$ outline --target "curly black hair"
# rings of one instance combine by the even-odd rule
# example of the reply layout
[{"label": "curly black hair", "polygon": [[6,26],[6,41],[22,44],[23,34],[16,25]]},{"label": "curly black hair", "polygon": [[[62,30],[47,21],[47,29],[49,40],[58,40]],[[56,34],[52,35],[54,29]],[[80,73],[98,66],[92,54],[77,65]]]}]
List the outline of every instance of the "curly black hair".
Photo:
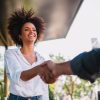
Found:
[{"label": "curly black hair", "polygon": [[19,39],[19,35],[21,35],[21,29],[23,25],[27,22],[30,22],[35,25],[37,33],[37,37],[39,38],[40,34],[43,33],[43,32],[45,28],[45,26],[43,18],[37,16],[36,17],[34,12],[31,8],[29,11],[27,11],[23,8],[18,10],[17,10],[14,12],[13,12],[11,16],[8,20],[8,31],[11,36],[13,40],[16,44],[16,45],[23,46],[23,44],[20,38]]}]

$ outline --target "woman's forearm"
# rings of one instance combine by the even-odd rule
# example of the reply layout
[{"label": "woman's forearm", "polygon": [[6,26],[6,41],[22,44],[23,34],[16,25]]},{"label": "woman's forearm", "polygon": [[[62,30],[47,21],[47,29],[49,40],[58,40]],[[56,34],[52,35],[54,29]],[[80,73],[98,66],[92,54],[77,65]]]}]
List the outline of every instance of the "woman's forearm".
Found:
[{"label": "woman's forearm", "polygon": [[42,67],[38,66],[33,68],[32,69],[26,70],[22,72],[20,77],[23,81],[27,81],[34,77],[38,75],[41,69],[41,68]]}]

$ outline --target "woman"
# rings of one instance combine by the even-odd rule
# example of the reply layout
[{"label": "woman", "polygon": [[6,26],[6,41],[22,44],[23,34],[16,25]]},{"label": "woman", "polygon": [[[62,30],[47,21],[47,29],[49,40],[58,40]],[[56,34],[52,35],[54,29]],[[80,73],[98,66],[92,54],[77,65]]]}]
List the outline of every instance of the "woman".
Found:
[{"label": "woman", "polygon": [[8,77],[10,81],[10,94],[8,100],[49,100],[48,91],[48,85],[44,83],[41,79],[39,75],[42,73],[45,73],[45,71],[48,71],[48,74],[50,74],[46,67],[43,67],[37,66],[45,61],[44,60],[35,50],[34,52],[34,47],[35,43],[39,37],[42,32],[43,34],[44,26],[44,20],[39,17],[34,16],[34,12],[33,14],[32,10],[26,11],[24,9],[20,9],[22,10],[15,11],[9,19],[8,28],[10,34],[17,46],[20,46],[20,48],[16,49],[10,49],[5,52],[5,62],[6,72]]}]

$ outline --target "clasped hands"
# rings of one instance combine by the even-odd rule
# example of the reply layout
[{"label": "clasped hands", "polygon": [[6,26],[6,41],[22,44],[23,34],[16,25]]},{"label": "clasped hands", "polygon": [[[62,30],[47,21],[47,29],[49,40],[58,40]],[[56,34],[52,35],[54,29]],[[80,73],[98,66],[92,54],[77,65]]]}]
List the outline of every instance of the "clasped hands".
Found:
[{"label": "clasped hands", "polygon": [[39,66],[41,70],[40,69],[39,74],[42,80],[47,83],[54,83],[60,75],[73,75],[73,73],[71,67],[70,61],[68,61],[60,63],[54,63],[53,61],[49,60],[50,61],[45,61],[45,62],[39,65]]},{"label": "clasped hands", "polygon": [[46,61],[38,66],[41,67],[40,73],[39,74],[42,80],[46,83],[54,83],[57,79],[60,74],[59,72],[59,68],[58,70],[56,69],[58,65],[50,60]]}]

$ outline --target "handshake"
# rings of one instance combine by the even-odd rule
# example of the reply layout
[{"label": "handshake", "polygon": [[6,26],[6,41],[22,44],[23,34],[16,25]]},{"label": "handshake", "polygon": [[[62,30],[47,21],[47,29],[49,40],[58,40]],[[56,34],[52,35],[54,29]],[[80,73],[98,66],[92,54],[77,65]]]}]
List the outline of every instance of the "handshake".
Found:
[{"label": "handshake", "polygon": [[48,60],[50,61],[46,61],[39,65],[38,66],[39,69],[40,67],[39,74],[41,78],[44,82],[49,84],[50,83],[54,83],[60,75],[72,75],[72,71],[70,66],[70,62],[56,63],[52,62],[54,61]]}]

